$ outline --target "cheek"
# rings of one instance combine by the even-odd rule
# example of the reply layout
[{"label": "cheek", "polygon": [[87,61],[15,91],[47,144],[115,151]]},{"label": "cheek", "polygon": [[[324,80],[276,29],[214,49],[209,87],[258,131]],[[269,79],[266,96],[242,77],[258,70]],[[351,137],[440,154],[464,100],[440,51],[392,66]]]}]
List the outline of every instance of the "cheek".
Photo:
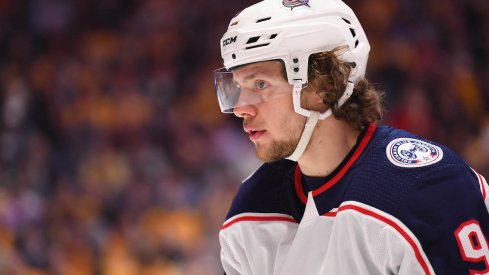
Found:
[{"label": "cheek", "polygon": [[280,117],[279,121],[272,126],[276,129],[279,128],[276,132],[280,133],[277,139],[284,140],[295,140],[299,138],[302,132],[306,118],[300,115],[299,115],[292,110],[290,110]]},{"label": "cheek", "polygon": [[263,116],[269,118],[267,123],[269,128],[272,132],[276,139],[281,140],[285,140],[294,139],[301,134],[306,118],[301,115],[297,114],[294,110],[292,100],[292,95],[288,95],[275,100],[272,104],[266,104],[261,107],[261,112]]}]

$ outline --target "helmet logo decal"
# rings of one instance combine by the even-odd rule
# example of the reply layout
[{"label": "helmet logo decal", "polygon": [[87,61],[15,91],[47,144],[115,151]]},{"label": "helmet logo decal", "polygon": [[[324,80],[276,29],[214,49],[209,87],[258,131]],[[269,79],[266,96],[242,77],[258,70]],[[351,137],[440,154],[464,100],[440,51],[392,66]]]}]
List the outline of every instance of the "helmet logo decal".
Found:
[{"label": "helmet logo decal", "polygon": [[291,10],[296,7],[302,6],[306,6],[309,7],[308,2],[310,1],[308,0],[283,0],[282,2],[285,7],[290,7],[291,9]]},{"label": "helmet logo decal", "polygon": [[235,37],[226,38],[228,39],[223,40],[223,45],[222,45],[223,47],[235,42],[236,42],[237,38],[237,36],[233,36]]}]

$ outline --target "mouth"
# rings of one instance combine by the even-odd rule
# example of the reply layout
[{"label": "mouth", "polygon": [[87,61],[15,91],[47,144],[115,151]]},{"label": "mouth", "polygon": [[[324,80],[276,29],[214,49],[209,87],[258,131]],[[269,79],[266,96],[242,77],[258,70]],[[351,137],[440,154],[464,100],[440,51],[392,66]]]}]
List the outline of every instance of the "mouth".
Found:
[{"label": "mouth", "polygon": [[263,136],[263,134],[267,131],[265,130],[251,130],[247,131],[251,140],[254,141],[258,140],[259,138]]}]

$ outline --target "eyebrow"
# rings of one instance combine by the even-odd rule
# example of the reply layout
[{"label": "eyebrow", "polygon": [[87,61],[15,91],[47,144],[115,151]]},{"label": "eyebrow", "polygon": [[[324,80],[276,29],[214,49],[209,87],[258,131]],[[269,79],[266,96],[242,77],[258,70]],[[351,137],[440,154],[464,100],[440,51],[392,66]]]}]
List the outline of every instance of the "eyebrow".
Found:
[{"label": "eyebrow", "polygon": [[251,79],[255,78],[261,74],[259,73],[254,73],[252,74],[247,76],[243,78],[243,81],[249,81]]},{"label": "eyebrow", "polygon": [[250,80],[251,79],[257,78],[261,76],[265,76],[266,77],[270,75],[268,74],[262,70],[257,72],[256,72],[246,76],[241,80],[244,82],[246,82]]}]

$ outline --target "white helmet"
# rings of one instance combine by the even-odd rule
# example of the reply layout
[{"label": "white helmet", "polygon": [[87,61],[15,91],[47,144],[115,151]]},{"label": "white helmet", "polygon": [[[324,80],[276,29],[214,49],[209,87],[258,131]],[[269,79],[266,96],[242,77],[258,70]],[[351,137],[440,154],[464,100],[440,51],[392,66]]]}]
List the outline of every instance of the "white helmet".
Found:
[{"label": "white helmet", "polygon": [[221,40],[221,52],[225,67],[229,70],[234,67],[255,62],[279,59],[283,60],[285,64],[289,83],[293,84],[292,80],[301,79],[303,83],[307,82],[307,72],[308,58],[310,54],[331,50],[338,46],[347,45],[350,50],[350,55],[343,57],[345,61],[353,62],[357,65],[350,78],[354,80],[364,76],[368,55],[370,48],[367,38],[360,24],[352,10],[340,0],[299,0],[295,1],[265,0],[245,9],[231,20],[228,30]]},{"label": "white helmet", "polygon": [[[240,105],[236,105],[241,92],[238,86],[233,90],[231,70],[239,66],[262,61],[275,60],[282,60],[285,66],[288,82],[294,86],[293,93],[294,108],[296,112],[307,117],[316,116],[313,111],[303,109],[300,105],[300,95],[302,88],[307,85],[308,77],[308,59],[311,54],[332,50],[339,46],[348,46],[348,50],[338,57],[342,60],[352,63],[352,70],[348,79],[347,88],[338,103],[339,107],[347,100],[353,91],[354,82],[364,77],[370,48],[367,38],[358,20],[352,10],[340,0],[264,0],[245,9],[232,19],[226,32],[221,39],[221,52],[225,68],[215,72],[215,83],[222,112],[228,112],[244,103],[239,99]],[[319,115],[319,119],[323,119],[331,115],[331,109]]]}]

